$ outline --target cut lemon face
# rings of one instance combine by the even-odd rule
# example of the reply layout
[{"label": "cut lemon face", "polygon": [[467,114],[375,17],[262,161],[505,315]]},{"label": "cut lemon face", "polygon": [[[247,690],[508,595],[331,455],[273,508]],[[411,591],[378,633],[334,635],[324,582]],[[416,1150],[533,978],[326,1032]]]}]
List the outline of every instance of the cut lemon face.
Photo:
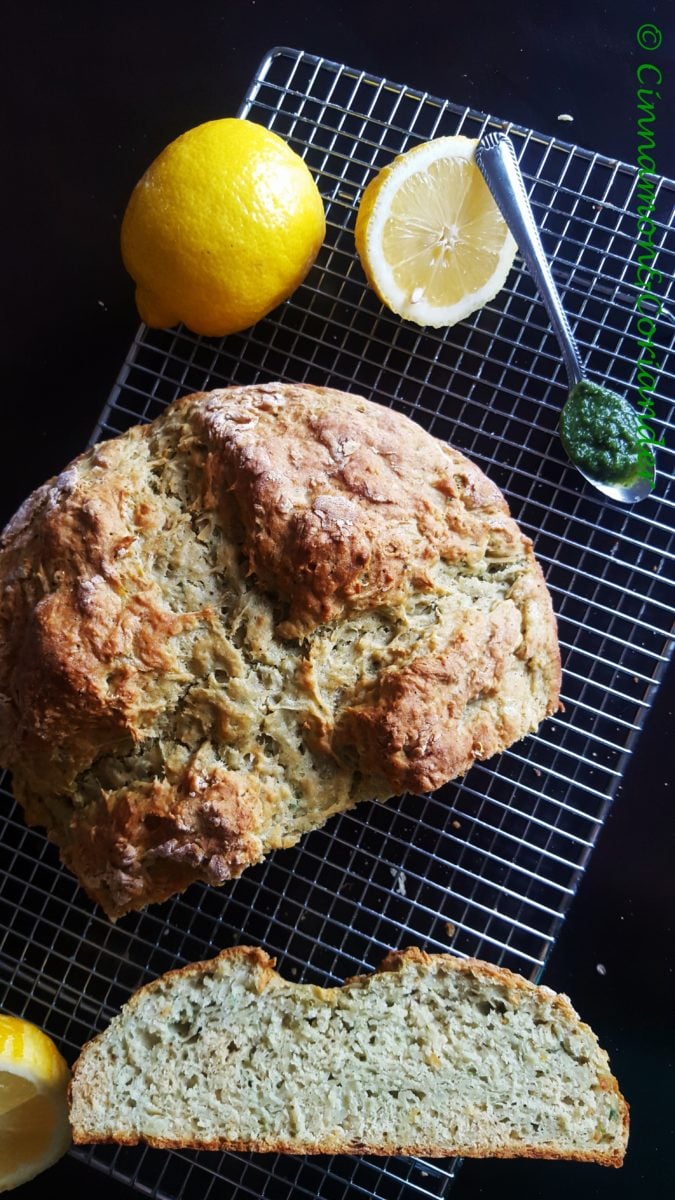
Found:
[{"label": "cut lemon face", "polygon": [[69,1149],[71,1138],[68,1116],[67,1090],[70,1077],[69,1068],[49,1037],[35,1026],[18,1018],[0,1015],[0,1192],[7,1191],[31,1179],[59,1159]]},{"label": "cut lemon face", "polygon": [[418,146],[395,159],[370,182],[361,199],[355,229],[356,247],[367,277],[382,303],[399,315],[418,324],[433,327],[451,326],[486,304],[503,287],[514,260],[516,245],[474,160],[476,141],[462,136],[438,138]]}]

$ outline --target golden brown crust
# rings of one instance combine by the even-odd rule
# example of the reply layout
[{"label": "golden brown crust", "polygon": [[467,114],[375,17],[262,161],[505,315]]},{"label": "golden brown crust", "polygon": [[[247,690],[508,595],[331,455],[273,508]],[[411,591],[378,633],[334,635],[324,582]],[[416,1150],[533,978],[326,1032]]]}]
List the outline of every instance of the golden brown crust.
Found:
[{"label": "golden brown crust", "polygon": [[209,776],[198,776],[191,767],[177,784],[157,779],[92,802],[83,812],[74,812],[63,851],[64,863],[83,878],[88,895],[105,907],[114,903],[117,917],[146,903],[157,903],[184,889],[197,880],[219,885],[263,857],[259,831],[263,809],[257,788],[249,790],[243,777],[215,768]]},{"label": "golden brown crust", "polygon": [[466,772],[476,758],[487,758],[512,742],[520,735],[515,717],[505,712],[496,723],[487,715],[480,721],[466,721],[467,706],[479,696],[498,691],[507,662],[520,642],[520,614],[509,600],[489,614],[474,613],[440,654],[420,656],[405,667],[382,674],[364,701],[345,710],[335,740],[357,745],[365,770],[373,770],[377,763],[387,763],[387,773],[397,790],[426,791],[440,786],[447,778],[448,768],[453,776]]},{"label": "golden brown crust", "polygon": [[502,496],[477,467],[396,412],[380,406],[375,417],[370,402],[327,388],[312,388],[312,404],[308,404],[306,386],[268,385],[252,401],[250,389],[230,389],[226,408],[218,392],[201,403],[195,414],[211,448],[207,464],[214,494],[234,493],[245,534],[244,543],[251,571],[290,606],[283,632],[292,637],[337,617],[348,608],[371,608],[405,588],[430,587],[429,570],[436,560],[478,562],[488,553],[514,552],[522,539]]},{"label": "golden brown crust", "polygon": [[[338,1154],[381,1157],[406,1156],[429,1158],[452,1158],[459,1157],[512,1159],[517,1158],[590,1162],[600,1166],[619,1168],[623,1165],[625,1154],[618,1149],[610,1151],[562,1151],[553,1145],[548,1148],[524,1147],[516,1143],[509,1147],[484,1149],[459,1145],[450,1149],[424,1143],[407,1146],[392,1144],[385,1147],[358,1142],[341,1142],[334,1138],[318,1143],[296,1145],[279,1142],[242,1141],[222,1139],[208,1141],[180,1142],[150,1136],[132,1138],[122,1134],[92,1139],[77,1131],[73,1133],[73,1144],[113,1144],[131,1146],[142,1144],[159,1149],[186,1149],[240,1153],[265,1153],[315,1155]],[[628,1131],[628,1117],[627,1112],[623,1121],[626,1136]]]},{"label": "golden brown crust", "polygon": [[157,583],[149,576],[125,570],[126,553],[147,522],[147,514],[133,505],[135,444],[147,439],[147,428],[138,428],[76,460],[57,478],[37,491],[0,536],[1,629],[0,646],[0,682],[13,704],[0,713],[0,746],[13,770],[18,759],[28,782],[49,775],[51,785],[68,787],[76,773],[105,748],[133,739],[143,717],[145,680],[172,668],[168,640],[210,617],[208,612],[173,613],[162,599]]},{"label": "golden brown crust", "polygon": [[[30,498],[0,537],[0,763],[14,772],[14,788],[30,822],[44,824],[69,867],[112,918],[180,891],[194,880],[221,882],[359,799],[434,788],[533,730],[558,704],[560,661],[553,613],[541,571],[500,494],[476,466],[396,412],[329,388],[272,384],[189,396],[171,405],[157,421],[96,447]],[[271,708],[286,697],[297,716],[295,731],[272,728]],[[419,617],[414,605],[436,611],[435,625]],[[389,623],[391,643],[376,636],[378,624]],[[306,816],[288,824],[299,801]]]},{"label": "golden brown crust", "polygon": [[[562,1151],[553,1144],[545,1148],[526,1147],[514,1142],[512,1146],[488,1150],[460,1145],[450,1148],[429,1144],[379,1146],[357,1142],[344,1143],[330,1138],[315,1144],[299,1146],[292,1144],[222,1139],[187,1143],[152,1137],[130,1138],[123,1134],[92,1138],[79,1128],[73,1128],[73,1140],[77,1145],[94,1141],[128,1145],[144,1143],[157,1148],[183,1148],[262,1153],[344,1154],[385,1156],[398,1154],[428,1157],[474,1157],[562,1159],[616,1167],[622,1166],[629,1130],[629,1106],[620,1091],[618,1082],[609,1072],[603,1081],[606,1090],[615,1094],[621,1117],[621,1145],[608,1150]],[[587,1025],[580,1021],[568,998],[533,983],[507,969],[476,959],[461,959],[449,954],[429,954],[415,946],[388,952],[373,974],[403,971],[412,964],[425,968],[440,968],[498,984],[508,992],[509,1001],[516,1002],[518,995],[545,993],[553,1009],[559,1011],[560,1017],[578,1022],[580,1029],[594,1036]],[[212,974],[220,961],[237,960],[248,963],[257,973],[257,989],[261,992],[270,986],[287,985],[276,969],[276,960],[258,947],[236,946],[222,951],[213,959],[191,964],[169,972],[139,989],[126,1003],[127,1010],[139,1006],[144,996],[163,987],[171,978]],[[347,978],[341,987],[349,989],[367,987],[373,975],[369,974]],[[74,1065],[68,1095],[71,1103],[73,1083],[77,1075],[79,1057]],[[318,995],[337,990],[314,987]],[[80,1057],[93,1042],[96,1038],[83,1047]]]}]

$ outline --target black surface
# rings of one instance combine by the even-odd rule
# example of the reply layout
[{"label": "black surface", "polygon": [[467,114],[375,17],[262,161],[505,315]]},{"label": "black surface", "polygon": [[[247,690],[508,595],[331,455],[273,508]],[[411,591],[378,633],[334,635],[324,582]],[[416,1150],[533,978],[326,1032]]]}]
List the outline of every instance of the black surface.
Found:
[{"label": "black surface", "polygon": [[[630,161],[636,157],[635,68],[640,61],[658,61],[664,76],[656,130],[659,170],[675,175],[675,17],[672,4],[612,3],[521,4],[375,3],[215,3],[39,3],[29,0],[4,18],[3,111],[5,115],[3,213],[5,310],[3,324],[1,523],[30,490],[82,449],[137,326],[131,286],[118,259],[119,222],[131,188],[154,155],[177,134],[206,119],[234,114],[261,57],[273,44],[293,45],[380,74]],[[568,993],[607,1049],[632,1108],[632,1136],[626,1166],[618,1172],[569,1163],[465,1163],[451,1196],[508,1195],[594,1198],[672,1195],[675,1116],[673,929],[675,898],[671,755],[672,710],[666,680],[545,975],[545,982]],[[16,1195],[27,1198],[61,1193],[130,1196],[129,1190],[68,1159]],[[634,30],[648,20],[661,26],[663,46],[649,55],[637,49]],[[563,111],[575,117],[573,125],[556,121]]]}]

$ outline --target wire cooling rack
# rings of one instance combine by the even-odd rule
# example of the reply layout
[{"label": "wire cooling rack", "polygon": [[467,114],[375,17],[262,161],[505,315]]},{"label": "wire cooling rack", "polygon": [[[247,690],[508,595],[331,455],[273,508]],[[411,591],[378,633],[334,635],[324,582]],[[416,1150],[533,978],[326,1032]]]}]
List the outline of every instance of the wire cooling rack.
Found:
[{"label": "wire cooling rack", "polygon": [[[295,50],[277,49],[264,59],[240,112],[282,134],[306,159],[325,198],[328,240],[307,280],[292,299],[250,331],[219,342],[176,331],[139,331],[95,436],[109,436],[157,415],[168,401],[191,390],[277,379],[327,384],[364,394],[399,409],[470,455],[505,492],[517,519],[533,538],[559,617],[565,710],[524,741],[433,795],[360,806],[218,890],[196,884],[183,896],[112,925],[87,900],[40,831],[27,830],[5,783],[0,811],[0,997],[3,1007],[45,1026],[71,1059],[137,987],[157,974],[239,942],[259,944],[276,954],[285,975],[326,985],[375,966],[389,948],[409,945],[484,957],[537,979],[564,918],[666,663],[672,634],[674,522],[670,476],[674,371],[672,299],[675,239],[668,227],[675,184],[655,181],[655,265],[662,279],[654,348],[661,365],[654,397],[657,433],[666,435],[655,496],[631,510],[600,498],[567,463],[554,429],[567,388],[559,352],[530,278],[519,264],[496,300],[464,323],[444,332],[422,331],[381,310],[354,255],[353,226],[359,195],[374,171],[417,141],[458,132],[477,137],[488,127],[507,126],[516,145],[538,223],[589,371],[627,393],[637,384],[637,174],[633,168],[369,75]],[[154,1198],[202,1200],[224,1194],[241,1198],[445,1197],[455,1164],[412,1159],[300,1158],[97,1147],[77,1155]]]}]

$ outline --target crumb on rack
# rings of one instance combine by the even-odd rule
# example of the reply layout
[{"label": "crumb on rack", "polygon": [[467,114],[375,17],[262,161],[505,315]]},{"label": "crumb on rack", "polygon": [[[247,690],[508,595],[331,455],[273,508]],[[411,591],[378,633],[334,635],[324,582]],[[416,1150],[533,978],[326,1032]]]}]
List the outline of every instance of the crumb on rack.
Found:
[{"label": "crumb on rack", "polygon": [[395,867],[391,867],[390,870],[395,882],[395,889],[398,894],[404,897],[407,896],[406,885],[405,881],[406,877],[404,871]]}]

